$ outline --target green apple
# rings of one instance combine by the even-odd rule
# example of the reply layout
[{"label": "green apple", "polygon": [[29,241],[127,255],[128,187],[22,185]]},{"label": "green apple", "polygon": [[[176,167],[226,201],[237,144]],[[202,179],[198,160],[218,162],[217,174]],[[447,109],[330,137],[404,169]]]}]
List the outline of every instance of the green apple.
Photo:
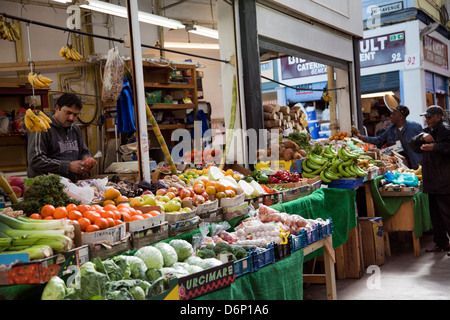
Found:
[{"label": "green apple", "polygon": [[160,202],[168,203],[170,200],[171,199],[167,196],[161,196],[159,199]]},{"label": "green apple", "polygon": [[156,201],[155,196],[151,195],[147,194],[149,195],[146,195],[142,196],[144,201],[144,204],[152,206],[155,206],[156,205]]},{"label": "green apple", "polygon": [[179,201],[174,201],[172,200],[167,203],[164,204],[165,210],[167,212],[172,212],[179,211],[181,208],[181,203],[177,202]]}]

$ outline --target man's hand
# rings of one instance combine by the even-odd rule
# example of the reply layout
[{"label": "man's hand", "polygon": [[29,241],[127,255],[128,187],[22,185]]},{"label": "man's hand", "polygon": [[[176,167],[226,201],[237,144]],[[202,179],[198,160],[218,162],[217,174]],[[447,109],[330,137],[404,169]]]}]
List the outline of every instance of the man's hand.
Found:
[{"label": "man's hand", "polygon": [[425,144],[420,147],[421,150],[424,151],[433,151],[434,149],[434,143],[428,143],[430,144]]},{"label": "man's hand", "polygon": [[433,143],[435,142],[433,136],[431,134],[425,133],[422,135],[422,139],[423,138],[425,142],[429,143]]},{"label": "man's hand", "polygon": [[69,164],[69,171],[78,174],[84,174],[88,172],[88,170],[84,164],[83,166],[83,161],[81,160],[77,160],[75,161],[71,161]]}]

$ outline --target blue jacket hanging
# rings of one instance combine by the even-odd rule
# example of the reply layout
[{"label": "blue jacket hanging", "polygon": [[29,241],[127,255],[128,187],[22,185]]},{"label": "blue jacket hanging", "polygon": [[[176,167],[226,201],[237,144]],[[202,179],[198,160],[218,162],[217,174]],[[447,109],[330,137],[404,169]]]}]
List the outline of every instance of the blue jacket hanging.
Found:
[{"label": "blue jacket hanging", "polygon": [[136,132],[134,103],[133,92],[131,86],[127,77],[124,77],[123,82],[122,91],[117,102],[117,129],[118,133],[125,132]]}]

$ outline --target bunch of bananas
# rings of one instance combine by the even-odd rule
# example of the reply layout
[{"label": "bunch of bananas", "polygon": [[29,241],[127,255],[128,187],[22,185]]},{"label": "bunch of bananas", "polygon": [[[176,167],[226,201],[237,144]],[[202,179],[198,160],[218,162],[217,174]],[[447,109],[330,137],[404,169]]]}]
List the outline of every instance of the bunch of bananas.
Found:
[{"label": "bunch of bananas", "polygon": [[39,89],[44,88],[49,88],[52,81],[51,79],[43,76],[39,73],[34,72],[30,72],[28,75],[28,80],[31,85],[35,88]]},{"label": "bunch of bananas", "polygon": [[422,180],[422,167],[420,164],[417,170],[416,170],[404,168],[397,168],[395,171],[402,173],[410,173],[414,174],[419,178],[417,179]]},{"label": "bunch of bananas", "polygon": [[69,61],[79,61],[83,59],[83,56],[79,53],[70,45],[66,45],[61,48],[59,54],[62,57],[66,60]]},{"label": "bunch of bananas", "polygon": [[2,16],[0,16],[0,37],[1,39],[5,39],[9,41],[13,41],[20,40],[20,33],[18,28],[14,23],[10,23],[4,20]]},{"label": "bunch of bananas", "polygon": [[309,179],[319,176],[324,183],[328,183],[343,178],[354,178],[367,176],[367,172],[358,166],[358,159],[361,154],[357,152],[352,152],[348,150],[343,146],[336,151],[330,144],[323,148],[317,145],[308,154],[306,158],[302,162],[302,166],[303,170],[302,177]]},{"label": "bunch of bananas", "polygon": [[45,131],[45,132],[50,128],[50,124],[52,123],[51,119],[43,112],[39,110],[37,110],[35,114],[29,107],[26,112],[25,117],[24,119],[26,128],[31,132],[38,132]]}]

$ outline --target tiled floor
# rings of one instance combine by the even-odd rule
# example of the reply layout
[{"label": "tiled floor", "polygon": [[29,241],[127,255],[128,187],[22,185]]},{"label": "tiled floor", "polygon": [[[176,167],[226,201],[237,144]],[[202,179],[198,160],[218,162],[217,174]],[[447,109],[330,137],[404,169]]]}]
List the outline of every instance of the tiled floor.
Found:
[{"label": "tiled floor", "polygon": [[[391,256],[386,258],[385,264],[375,271],[366,272],[361,279],[336,280],[338,300],[450,300],[450,257],[445,253],[426,253],[424,249],[434,247],[431,235],[425,235],[420,239],[421,245],[421,254],[417,259],[413,254],[412,242],[407,238],[403,241],[398,239],[394,233],[394,240],[391,234]],[[310,285],[304,287],[304,300],[326,300],[325,285]]]}]

